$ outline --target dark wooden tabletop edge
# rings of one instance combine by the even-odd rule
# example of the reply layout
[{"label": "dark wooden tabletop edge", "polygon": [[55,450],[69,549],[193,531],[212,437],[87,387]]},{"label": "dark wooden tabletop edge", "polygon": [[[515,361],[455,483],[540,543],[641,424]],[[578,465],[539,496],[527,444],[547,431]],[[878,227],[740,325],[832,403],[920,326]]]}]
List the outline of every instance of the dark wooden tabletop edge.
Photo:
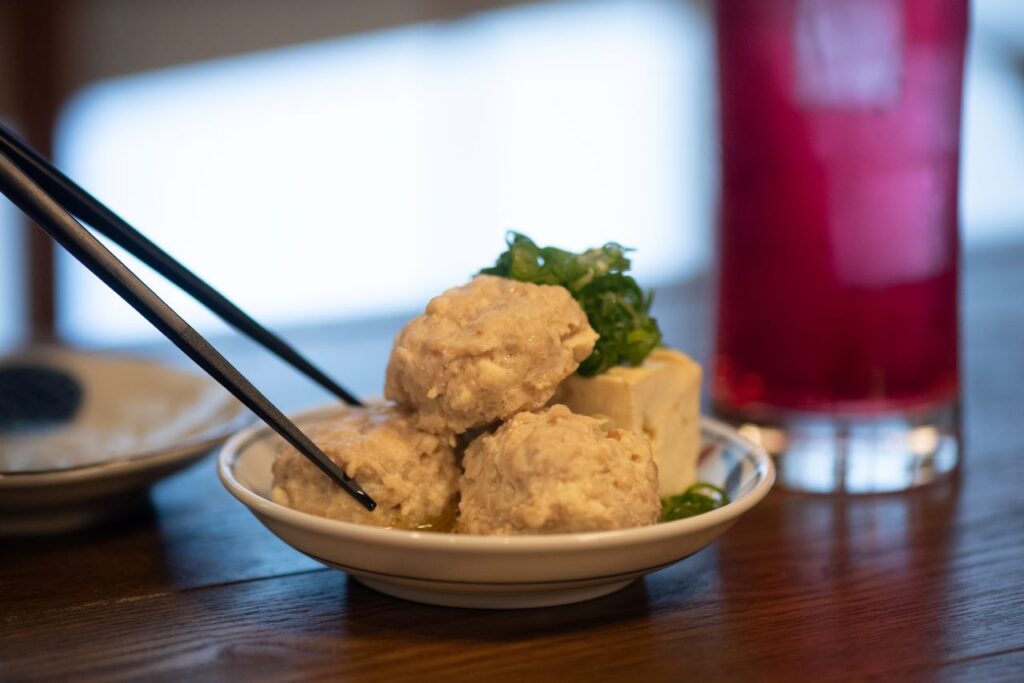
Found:
[{"label": "dark wooden tabletop edge", "polygon": [[250,577],[234,580],[199,584],[166,591],[156,591],[138,595],[126,596],[102,600],[94,600],[76,604],[40,610],[32,610],[10,611],[0,616],[0,625],[13,626],[30,618],[49,617],[70,613],[76,613],[87,610],[101,610],[108,607],[116,607],[130,603],[142,603],[175,595],[197,594],[207,590],[214,590],[281,579],[290,579],[294,577],[310,574],[335,571],[327,567],[321,566],[301,570],[278,572],[267,575]]}]

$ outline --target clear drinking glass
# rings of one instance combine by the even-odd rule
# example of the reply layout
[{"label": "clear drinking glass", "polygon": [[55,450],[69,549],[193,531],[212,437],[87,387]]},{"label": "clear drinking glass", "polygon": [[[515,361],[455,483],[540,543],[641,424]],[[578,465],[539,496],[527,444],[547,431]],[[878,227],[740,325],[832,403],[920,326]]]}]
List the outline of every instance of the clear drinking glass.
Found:
[{"label": "clear drinking glass", "polygon": [[963,61],[968,22],[968,0],[718,0],[716,7],[722,146],[722,177],[717,334],[712,393],[715,410],[775,454],[780,485],[821,492],[873,492],[898,490],[928,482],[956,467],[959,457],[958,305],[958,172]]}]

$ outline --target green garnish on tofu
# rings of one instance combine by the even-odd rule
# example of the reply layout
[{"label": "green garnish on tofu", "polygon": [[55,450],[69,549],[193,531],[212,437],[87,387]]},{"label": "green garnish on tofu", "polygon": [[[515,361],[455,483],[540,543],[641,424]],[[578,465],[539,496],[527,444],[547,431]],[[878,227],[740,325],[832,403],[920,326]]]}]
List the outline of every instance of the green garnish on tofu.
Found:
[{"label": "green garnish on tofu", "polygon": [[660,521],[670,521],[698,515],[721,507],[729,503],[729,497],[723,489],[706,482],[699,482],[689,487],[684,493],[663,499]]},{"label": "green garnish on tofu", "polygon": [[638,366],[661,341],[662,336],[656,321],[649,313],[654,293],[643,291],[632,277],[624,273],[632,266],[625,254],[631,250],[613,242],[578,254],[553,247],[539,247],[529,237],[512,231],[506,238],[508,249],[499,256],[494,266],[482,269],[480,273],[545,285],[559,285],[565,287],[580,304],[594,329],[600,336],[591,355],[580,364],[577,373],[591,377],[620,364]]}]

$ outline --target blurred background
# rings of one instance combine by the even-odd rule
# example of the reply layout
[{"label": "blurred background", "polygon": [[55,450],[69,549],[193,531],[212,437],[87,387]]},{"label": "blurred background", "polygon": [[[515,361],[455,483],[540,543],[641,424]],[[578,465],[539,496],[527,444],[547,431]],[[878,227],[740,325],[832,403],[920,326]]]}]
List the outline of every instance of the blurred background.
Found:
[{"label": "blurred background", "polygon": [[[508,229],[522,230],[542,242],[576,249],[614,239],[637,248],[635,264],[641,283],[661,286],[697,277],[711,266],[717,177],[716,98],[709,0],[608,0],[535,2],[447,0],[390,1],[164,0],[0,0],[0,117],[53,157],[64,171],[256,317],[281,331],[415,311],[428,297],[494,261]],[[1024,1],[980,0],[974,3],[965,92],[961,199],[962,235],[967,249],[990,248],[1024,237]],[[91,348],[145,344],[160,337],[146,322],[0,199],[0,348],[56,337]],[[202,332],[215,335],[225,328],[198,306],[153,275],[147,281]]]}]

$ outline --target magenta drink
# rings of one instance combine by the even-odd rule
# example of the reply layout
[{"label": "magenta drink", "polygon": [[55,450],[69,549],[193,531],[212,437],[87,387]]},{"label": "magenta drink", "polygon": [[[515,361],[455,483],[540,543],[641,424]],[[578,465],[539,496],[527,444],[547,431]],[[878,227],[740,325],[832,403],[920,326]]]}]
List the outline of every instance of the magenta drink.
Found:
[{"label": "magenta drink", "polygon": [[957,199],[963,59],[968,21],[968,0],[717,0],[717,17],[722,149],[722,189],[717,336],[712,395],[719,412],[739,422],[777,454],[781,483],[809,490],[885,491],[926,482],[954,466],[957,459],[958,334],[957,330],[958,212]]}]

